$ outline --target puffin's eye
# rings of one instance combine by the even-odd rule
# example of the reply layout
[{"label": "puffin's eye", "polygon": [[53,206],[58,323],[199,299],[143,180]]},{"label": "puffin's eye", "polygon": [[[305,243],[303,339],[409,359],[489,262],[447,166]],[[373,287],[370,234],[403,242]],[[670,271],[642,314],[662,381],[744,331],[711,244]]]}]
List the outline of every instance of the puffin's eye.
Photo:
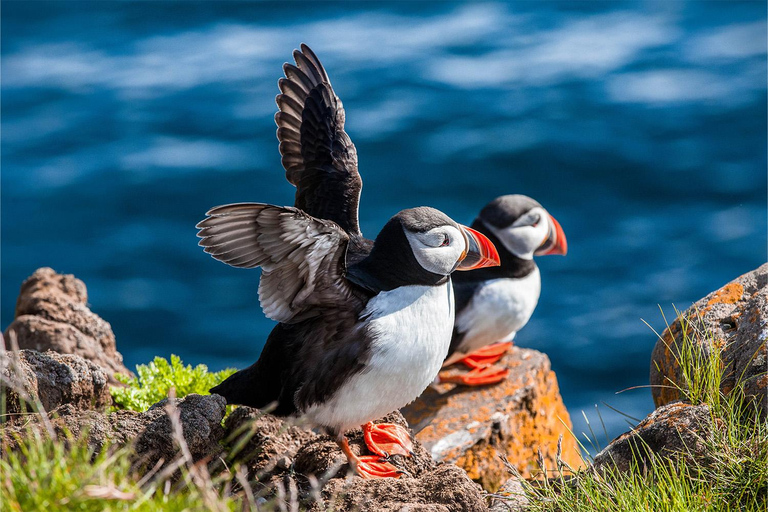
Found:
[{"label": "puffin's eye", "polygon": [[531,226],[535,228],[536,227],[537,227],[541,219],[541,217],[537,215],[537,216],[533,218]]},{"label": "puffin's eye", "polygon": [[441,244],[440,245],[441,247],[450,245],[450,238],[447,236],[445,236]]}]

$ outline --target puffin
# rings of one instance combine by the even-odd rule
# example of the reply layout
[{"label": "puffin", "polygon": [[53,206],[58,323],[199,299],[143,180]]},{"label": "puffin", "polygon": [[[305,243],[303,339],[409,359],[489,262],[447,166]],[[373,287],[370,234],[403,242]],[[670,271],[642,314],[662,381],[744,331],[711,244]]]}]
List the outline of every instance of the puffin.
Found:
[{"label": "puffin", "polygon": [[460,362],[471,368],[469,372],[460,375],[442,373],[437,381],[473,386],[493,384],[503,381],[510,371],[493,365],[511,348],[516,333],[526,325],[536,307],[541,292],[541,276],[533,256],[567,255],[567,240],[561,225],[535,200],[527,196],[514,194],[498,197],[483,207],[471,227],[487,236],[494,244],[500,256],[501,265],[464,274],[457,274],[453,280],[456,305],[455,323],[448,355],[444,363],[444,367]]},{"label": "puffin", "polygon": [[[389,219],[373,241],[362,236],[357,215],[362,184],[355,147],[344,129],[345,112],[318,57],[304,44],[292,53],[296,64],[285,63],[277,97],[277,137],[287,180],[296,188],[294,207],[260,203],[238,203],[212,208],[197,226],[200,246],[214,258],[236,268],[261,268],[258,296],[264,315],[278,323],[271,332],[257,361],[209,390],[224,397],[228,403],[263,408],[271,405],[273,415],[299,417],[333,435],[353,470],[362,478],[399,477],[400,473],[389,459],[391,455],[411,456],[413,445],[407,430],[398,425],[371,422],[415,400],[438,374],[450,346],[455,310],[451,275],[453,271],[479,269],[500,264],[499,254],[488,238],[470,227],[459,225],[444,213],[429,207],[406,208]],[[366,446],[374,455],[355,455],[343,433],[362,425]]]}]

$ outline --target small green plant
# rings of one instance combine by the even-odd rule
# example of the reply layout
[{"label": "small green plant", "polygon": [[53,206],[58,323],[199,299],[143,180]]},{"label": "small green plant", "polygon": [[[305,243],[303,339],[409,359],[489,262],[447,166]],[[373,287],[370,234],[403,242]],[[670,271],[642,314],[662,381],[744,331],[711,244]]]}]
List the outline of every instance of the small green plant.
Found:
[{"label": "small green plant", "polygon": [[176,397],[181,398],[192,393],[204,395],[209,394],[209,389],[215,386],[234,373],[235,369],[227,369],[217,372],[209,372],[206,365],[200,364],[193,368],[191,365],[184,365],[179,357],[172,354],[170,364],[165,358],[157,357],[149,364],[136,366],[137,377],[133,378],[117,374],[116,378],[127,386],[123,387],[115,386],[111,388],[111,394],[116,405],[115,409],[125,409],[137,411],[144,411],[154,404],[168,396],[169,391],[173,388]]}]

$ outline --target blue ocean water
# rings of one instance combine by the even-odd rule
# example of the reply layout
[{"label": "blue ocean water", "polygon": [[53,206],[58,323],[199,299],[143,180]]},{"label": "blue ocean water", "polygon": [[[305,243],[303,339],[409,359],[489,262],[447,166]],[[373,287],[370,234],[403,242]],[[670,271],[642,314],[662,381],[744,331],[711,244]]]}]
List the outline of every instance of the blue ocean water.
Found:
[{"label": "blue ocean water", "polygon": [[[195,224],[211,206],[242,200],[292,204],[294,190],[283,178],[272,119],[280,67],[300,41],[310,44],[323,61],[347,110],[347,130],[357,146],[364,185],[360,216],[363,230],[370,238],[400,208],[432,205],[468,224],[486,202],[503,193],[523,193],[538,199],[562,224],[569,240],[569,256],[540,258],[544,290],[536,313],[516,342],[548,353],[578,433],[587,430],[582,409],[598,432],[603,430],[592,406],[605,403],[637,419],[653,409],[648,389],[616,392],[648,383],[649,357],[657,336],[642,321],[660,331],[664,325],[659,305],[669,314],[766,261],[766,6],[764,2],[386,3],[322,3],[2,2],[2,328],[10,322],[21,280],[43,265],[85,280],[93,310],[111,323],[128,366],[176,352],[188,363],[243,367],[255,360],[273,324],[262,316],[257,299],[258,272],[229,268],[207,257],[196,245]],[[626,429],[625,417],[600,405],[609,438]]]}]

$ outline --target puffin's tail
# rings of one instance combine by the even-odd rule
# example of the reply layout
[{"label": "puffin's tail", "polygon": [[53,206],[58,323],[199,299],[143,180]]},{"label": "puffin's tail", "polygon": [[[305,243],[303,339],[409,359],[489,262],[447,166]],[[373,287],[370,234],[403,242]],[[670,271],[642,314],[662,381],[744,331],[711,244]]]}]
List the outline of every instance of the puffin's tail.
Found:
[{"label": "puffin's tail", "polygon": [[[218,385],[210,389],[210,392],[223,396],[229,405],[243,405],[258,408],[264,408],[278,401],[277,408],[270,412],[276,415],[283,416],[289,415],[295,412],[295,406],[292,399],[295,390],[290,388],[291,382],[286,377],[290,368],[290,360],[286,335],[283,324],[278,324],[269,336],[258,361],[248,367],[235,373]],[[290,389],[283,389],[286,385]]]},{"label": "puffin's tail", "polygon": [[216,386],[210,389],[210,392],[223,396],[229,405],[244,405],[258,408],[263,407],[273,400],[263,396],[259,391],[263,387],[259,385],[260,383],[259,372],[257,366],[258,362],[243,370],[238,371]]}]

